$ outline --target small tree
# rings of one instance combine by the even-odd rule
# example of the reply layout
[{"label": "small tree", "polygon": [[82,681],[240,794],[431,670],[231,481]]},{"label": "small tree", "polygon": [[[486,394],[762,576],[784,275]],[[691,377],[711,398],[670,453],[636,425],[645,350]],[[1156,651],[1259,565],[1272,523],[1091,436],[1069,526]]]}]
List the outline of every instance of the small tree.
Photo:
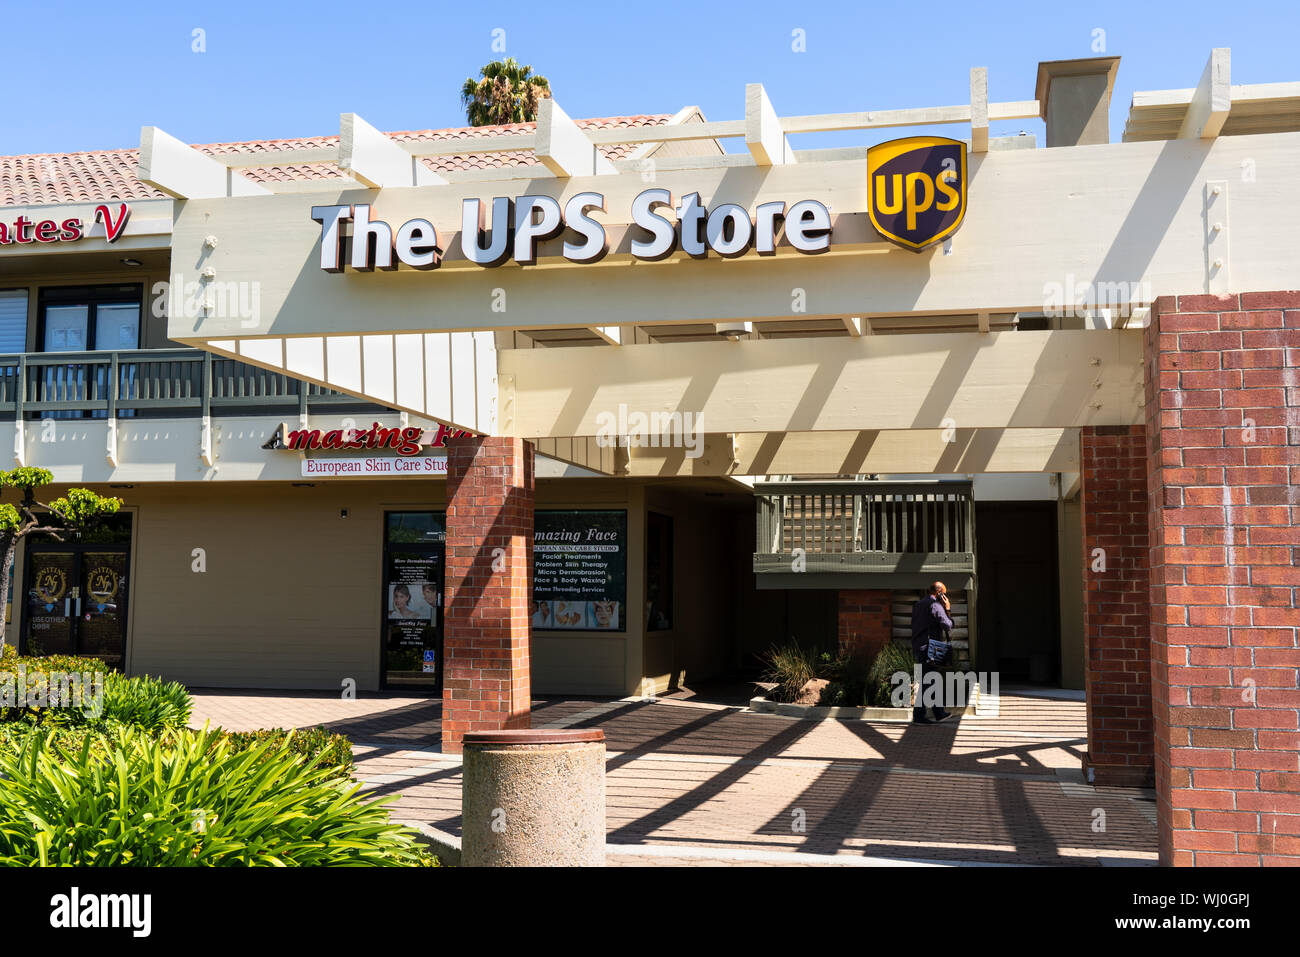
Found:
[{"label": "small tree", "polygon": [[[22,490],[22,499],[18,504],[0,503],[0,623],[4,621],[14,560],[19,543],[29,535],[43,533],[63,542],[65,534],[89,527],[106,516],[116,513],[122,504],[122,499],[102,496],[85,488],[70,488],[66,495],[45,503],[35,500],[36,490],[53,482],[53,475],[49,470],[33,467],[19,467],[0,474],[0,489],[11,487]],[[0,624],[0,652],[4,649],[5,638],[2,624]]]},{"label": "small tree", "polygon": [[548,78],[532,73],[532,66],[520,64],[512,58],[490,62],[481,69],[479,78],[468,77],[462,87],[461,98],[468,122],[474,127],[536,121],[540,100],[551,97]]}]

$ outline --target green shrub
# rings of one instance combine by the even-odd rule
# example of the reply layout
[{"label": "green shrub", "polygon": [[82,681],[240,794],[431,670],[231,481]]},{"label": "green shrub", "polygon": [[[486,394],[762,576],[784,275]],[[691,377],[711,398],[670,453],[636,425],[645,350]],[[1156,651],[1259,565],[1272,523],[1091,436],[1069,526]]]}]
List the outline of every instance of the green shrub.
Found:
[{"label": "green shrub", "polygon": [[866,682],[871,704],[875,706],[886,707],[893,705],[891,698],[894,688],[891,678],[896,673],[901,671],[911,675],[914,667],[914,659],[910,648],[891,641],[879,652],[871,663]]},{"label": "green shrub", "polygon": [[761,657],[764,667],[763,680],[776,683],[777,687],[772,693],[775,700],[785,702],[796,700],[807,682],[817,677],[817,666],[812,654],[799,646],[794,640],[782,646],[774,645]]},{"label": "green shrub", "polygon": [[345,736],[318,726],[311,729],[288,731],[281,729],[267,729],[245,732],[225,732],[225,739],[237,753],[265,742],[282,742],[291,752],[309,759],[318,759],[319,766],[336,768],[336,773],[342,776],[350,776],[354,766],[351,743]]},{"label": "green shrub", "polygon": [[[0,668],[0,680],[11,683],[13,695],[19,692],[17,677],[21,672],[29,689],[35,681],[48,681],[52,673],[102,675],[102,707],[96,714],[91,687],[84,693],[82,707],[27,706],[25,702],[20,706],[0,707],[0,722],[17,721],[73,727],[88,726],[104,729],[116,723],[152,730],[183,727],[188,723],[192,709],[192,699],[183,685],[148,676],[128,677],[111,670],[99,659],[56,656],[35,658],[14,656],[5,660]],[[97,680],[92,690],[101,690]]]},{"label": "green shrub", "polygon": [[[4,647],[4,656],[0,661],[0,722],[42,720],[55,720],[61,723],[77,723],[87,719],[79,708],[27,707],[24,689],[19,683],[20,675],[26,688],[30,689],[36,682],[44,682],[48,690],[50,674],[73,675],[107,675],[111,673],[106,663],[97,658],[62,655],[43,657],[18,656],[7,643]],[[4,699],[13,702],[10,706],[3,705]]]},{"label": "green shrub", "polygon": [[841,706],[854,706],[846,694],[844,686],[838,682],[831,680],[822,690],[817,703],[820,706],[836,707]]},{"label": "green shrub", "polygon": [[151,731],[185,728],[191,716],[193,702],[188,690],[178,682],[167,682],[151,676],[127,677],[116,673],[108,674],[105,682],[102,721],[109,723],[116,722]]},{"label": "green shrub", "polygon": [[428,854],[415,840],[415,831],[390,823],[383,807],[391,798],[365,801],[358,794],[360,786],[333,778],[332,770],[292,752],[287,739],[268,739],[238,752],[220,730],[147,732],[122,726],[106,735],[84,733],[81,748],[69,748],[44,728],[30,732],[17,750],[0,749],[0,866],[63,865],[80,866],[417,865],[430,863]]}]

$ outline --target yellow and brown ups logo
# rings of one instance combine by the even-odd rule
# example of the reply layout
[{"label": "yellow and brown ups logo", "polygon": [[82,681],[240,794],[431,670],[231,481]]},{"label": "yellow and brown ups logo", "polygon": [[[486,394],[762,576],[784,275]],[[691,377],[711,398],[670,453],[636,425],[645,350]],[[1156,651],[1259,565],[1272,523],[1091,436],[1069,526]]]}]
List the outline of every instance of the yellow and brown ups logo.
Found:
[{"label": "yellow and brown ups logo", "polygon": [[967,186],[966,146],[964,142],[941,137],[918,136],[893,140],[870,148],[867,155],[869,200],[868,209],[872,224],[887,240],[917,252],[952,235],[961,226],[966,208]]}]

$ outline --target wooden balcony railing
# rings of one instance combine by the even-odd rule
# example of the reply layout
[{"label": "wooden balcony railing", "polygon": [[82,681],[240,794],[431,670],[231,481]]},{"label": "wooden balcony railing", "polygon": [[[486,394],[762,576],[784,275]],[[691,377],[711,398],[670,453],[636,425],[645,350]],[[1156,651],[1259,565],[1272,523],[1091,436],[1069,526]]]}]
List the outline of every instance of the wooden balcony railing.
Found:
[{"label": "wooden balcony railing", "polygon": [[[755,484],[757,531],[754,571],[761,574],[844,573],[916,576],[974,572],[974,506],[971,482],[899,483],[856,481],[821,482],[763,482]],[[810,577],[808,587],[818,587]]]},{"label": "wooden balcony railing", "polygon": [[340,412],[345,405],[359,409],[375,407],[360,399],[270,371],[194,349],[163,349],[95,352],[28,353],[0,356],[0,419],[85,417],[285,414],[293,408],[304,414],[308,407],[328,406]]}]

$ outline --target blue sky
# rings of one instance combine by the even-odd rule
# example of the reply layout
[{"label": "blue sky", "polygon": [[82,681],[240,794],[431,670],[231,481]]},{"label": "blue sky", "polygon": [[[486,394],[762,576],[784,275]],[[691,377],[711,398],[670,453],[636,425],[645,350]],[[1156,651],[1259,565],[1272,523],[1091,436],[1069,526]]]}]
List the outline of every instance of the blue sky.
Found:
[{"label": "blue sky", "polygon": [[[779,114],[796,114],[946,105],[968,102],[969,67],[988,66],[991,100],[1033,99],[1037,61],[1097,55],[1098,30],[1104,31],[1104,54],[1122,56],[1112,111],[1113,138],[1118,138],[1132,91],[1195,86],[1212,46],[1230,46],[1234,84],[1300,79],[1293,46],[1300,19],[1295,3],[1256,1],[1232,5],[1191,2],[1057,3],[793,3],[633,2],[457,5],[373,0],[369,3],[148,3],[54,2],[12,4],[5,17],[11,51],[21,49],[30,86],[22,88],[12,76],[0,122],[0,155],[138,146],[140,125],[156,125],[191,143],[336,134],[340,112],[357,112],[382,130],[417,129],[464,125],[458,94],[464,80],[493,58],[493,30],[504,30],[505,51],[549,78],[557,100],[572,117],[668,112],[694,103],[712,120],[743,117],[745,83],[763,82]],[[799,148],[867,141],[861,133],[795,139]],[[1030,131],[1041,134],[1041,122],[995,124],[993,135]],[[192,52],[194,30],[203,30],[206,52]],[[803,31],[806,51],[792,50],[795,30]]]}]

